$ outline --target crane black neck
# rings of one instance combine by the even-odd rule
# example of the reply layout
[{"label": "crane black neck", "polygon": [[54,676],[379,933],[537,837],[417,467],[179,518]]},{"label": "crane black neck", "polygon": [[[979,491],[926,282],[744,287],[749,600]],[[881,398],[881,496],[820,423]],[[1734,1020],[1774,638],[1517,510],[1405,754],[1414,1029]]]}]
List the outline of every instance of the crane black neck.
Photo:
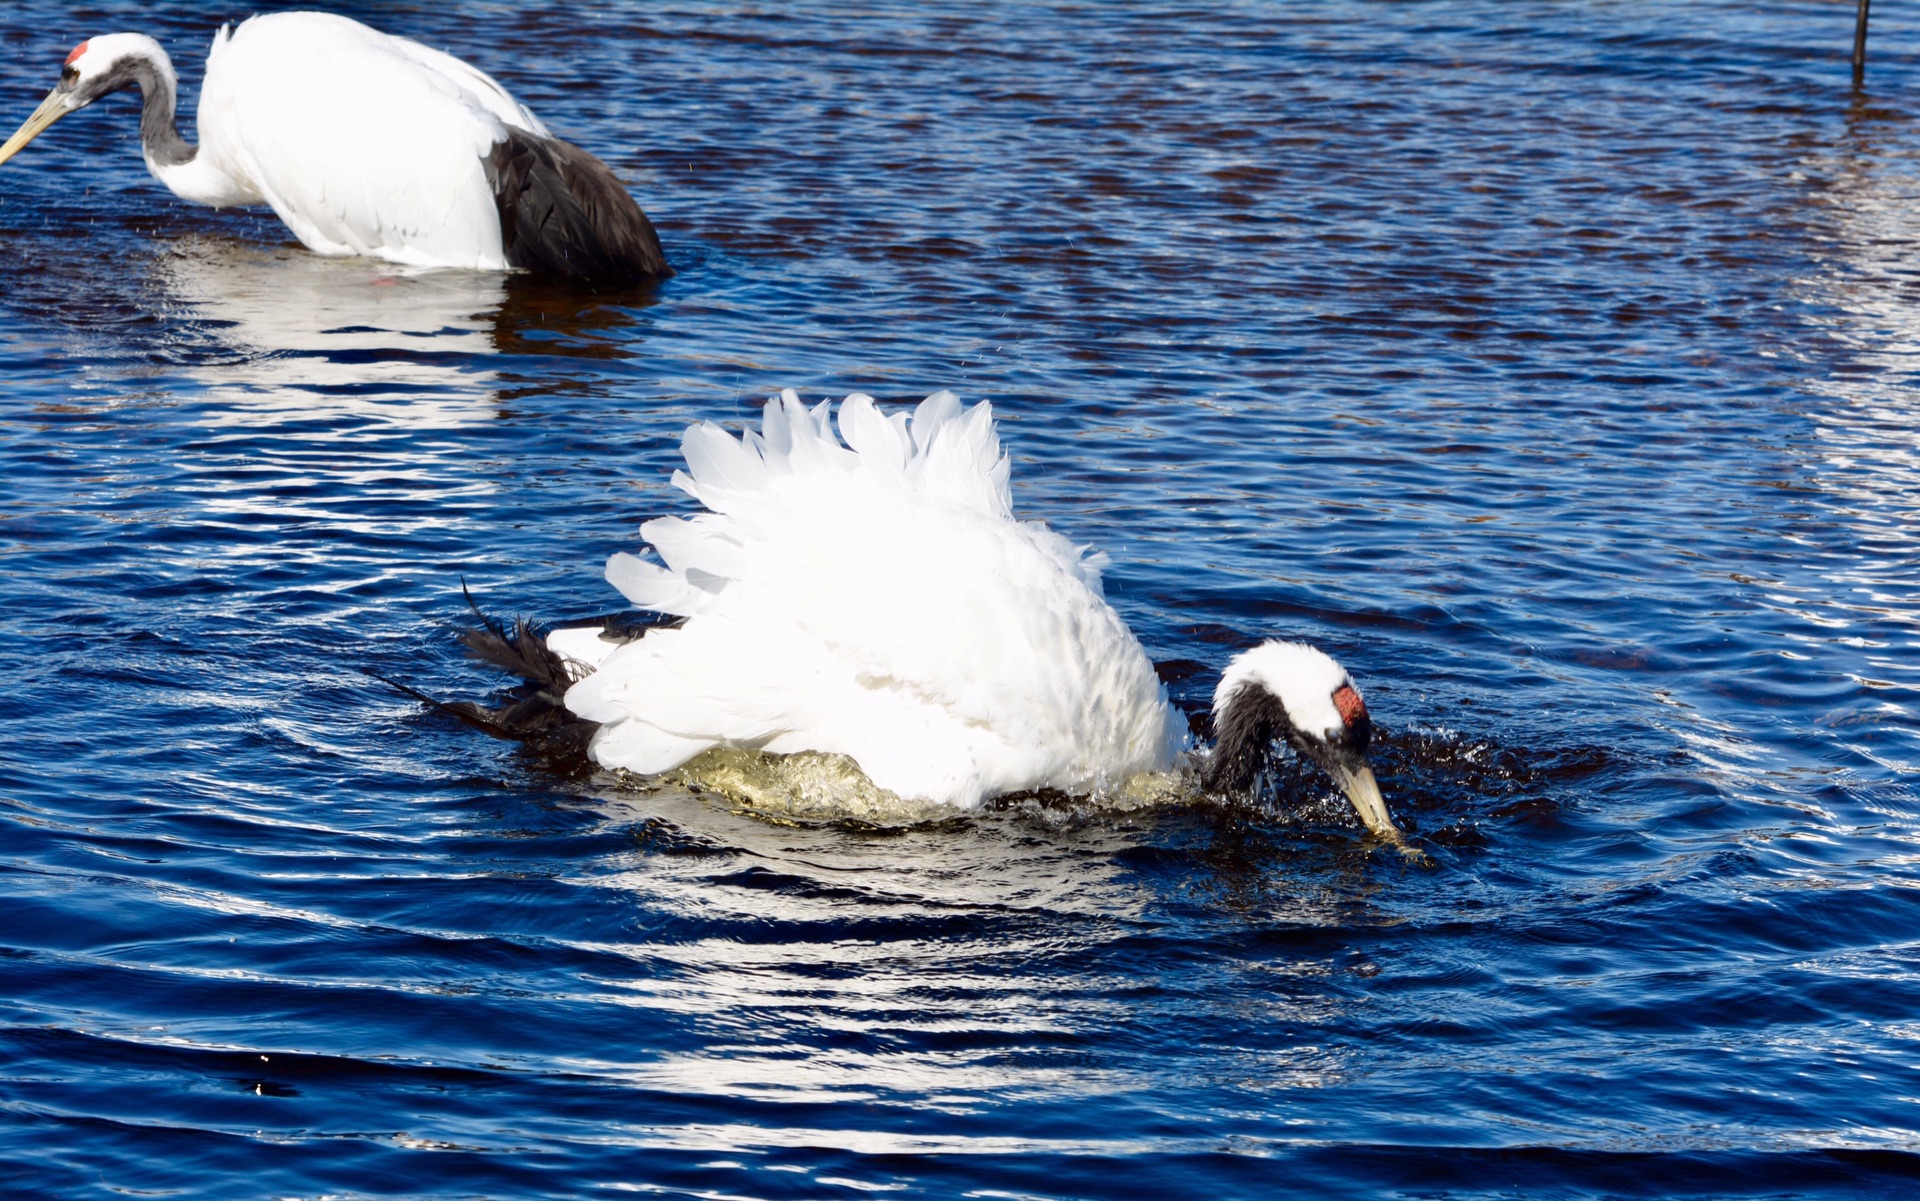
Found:
[{"label": "crane black neck", "polygon": [[1240,793],[1250,790],[1262,768],[1272,760],[1275,741],[1293,734],[1292,722],[1281,700],[1262,685],[1245,681],[1232,691],[1215,712],[1216,742],[1203,775],[1203,784],[1209,791]]},{"label": "crane black neck", "polygon": [[176,118],[176,82],[170,64],[164,65],[145,55],[131,54],[120,59],[92,90],[95,97],[137,86],[142,94],[141,134],[144,155],[159,166],[177,166],[193,161],[198,148],[186,142],[178,130]]}]

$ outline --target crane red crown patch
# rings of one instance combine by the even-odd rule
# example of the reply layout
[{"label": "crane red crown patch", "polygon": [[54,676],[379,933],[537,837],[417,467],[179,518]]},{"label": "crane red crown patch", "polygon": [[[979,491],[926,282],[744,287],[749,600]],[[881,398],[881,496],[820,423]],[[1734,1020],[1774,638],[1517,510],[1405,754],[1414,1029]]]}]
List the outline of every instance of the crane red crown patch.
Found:
[{"label": "crane red crown patch", "polygon": [[1332,699],[1344,723],[1350,728],[1359,720],[1366,717],[1366,708],[1360,694],[1348,683],[1342,686],[1334,692]]},{"label": "crane red crown patch", "polygon": [[65,60],[65,65],[70,65],[78,58],[86,52],[90,44],[90,40],[79,43],[70,53]]}]

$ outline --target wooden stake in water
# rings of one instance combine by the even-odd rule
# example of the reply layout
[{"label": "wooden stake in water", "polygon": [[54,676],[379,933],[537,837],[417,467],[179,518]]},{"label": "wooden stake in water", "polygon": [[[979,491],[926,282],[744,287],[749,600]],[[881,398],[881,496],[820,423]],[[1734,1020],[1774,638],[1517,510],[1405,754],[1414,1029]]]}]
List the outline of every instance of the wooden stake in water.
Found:
[{"label": "wooden stake in water", "polygon": [[1870,0],[1859,0],[1858,5],[1852,64],[1853,70],[1853,87],[1860,90],[1864,82],[1865,59]]}]

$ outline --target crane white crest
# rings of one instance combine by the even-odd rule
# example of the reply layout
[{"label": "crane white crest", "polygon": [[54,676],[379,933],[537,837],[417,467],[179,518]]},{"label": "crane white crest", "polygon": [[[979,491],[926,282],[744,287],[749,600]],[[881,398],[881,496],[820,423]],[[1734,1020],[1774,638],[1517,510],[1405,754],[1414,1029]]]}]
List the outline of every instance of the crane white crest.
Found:
[{"label": "crane white crest", "polygon": [[1251,649],[1236,657],[1223,673],[1214,695],[1214,708],[1221,709],[1241,686],[1257,686],[1274,695],[1284,705],[1293,728],[1327,739],[1336,738],[1348,723],[1333,698],[1342,687],[1352,687],[1349,675],[1339,663],[1321,651],[1305,643],[1272,641]]}]

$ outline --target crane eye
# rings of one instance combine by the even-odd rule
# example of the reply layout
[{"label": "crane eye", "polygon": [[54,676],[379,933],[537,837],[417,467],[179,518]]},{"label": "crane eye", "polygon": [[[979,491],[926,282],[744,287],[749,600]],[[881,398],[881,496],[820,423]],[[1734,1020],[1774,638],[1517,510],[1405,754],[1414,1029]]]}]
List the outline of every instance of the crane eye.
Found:
[{"label": "crane eye", "polygon": [[78,68],[72,65],[68,65],[63,70],[61,76],[62,81],[66,83],[71,83],[77,80],[79,73]]}]

